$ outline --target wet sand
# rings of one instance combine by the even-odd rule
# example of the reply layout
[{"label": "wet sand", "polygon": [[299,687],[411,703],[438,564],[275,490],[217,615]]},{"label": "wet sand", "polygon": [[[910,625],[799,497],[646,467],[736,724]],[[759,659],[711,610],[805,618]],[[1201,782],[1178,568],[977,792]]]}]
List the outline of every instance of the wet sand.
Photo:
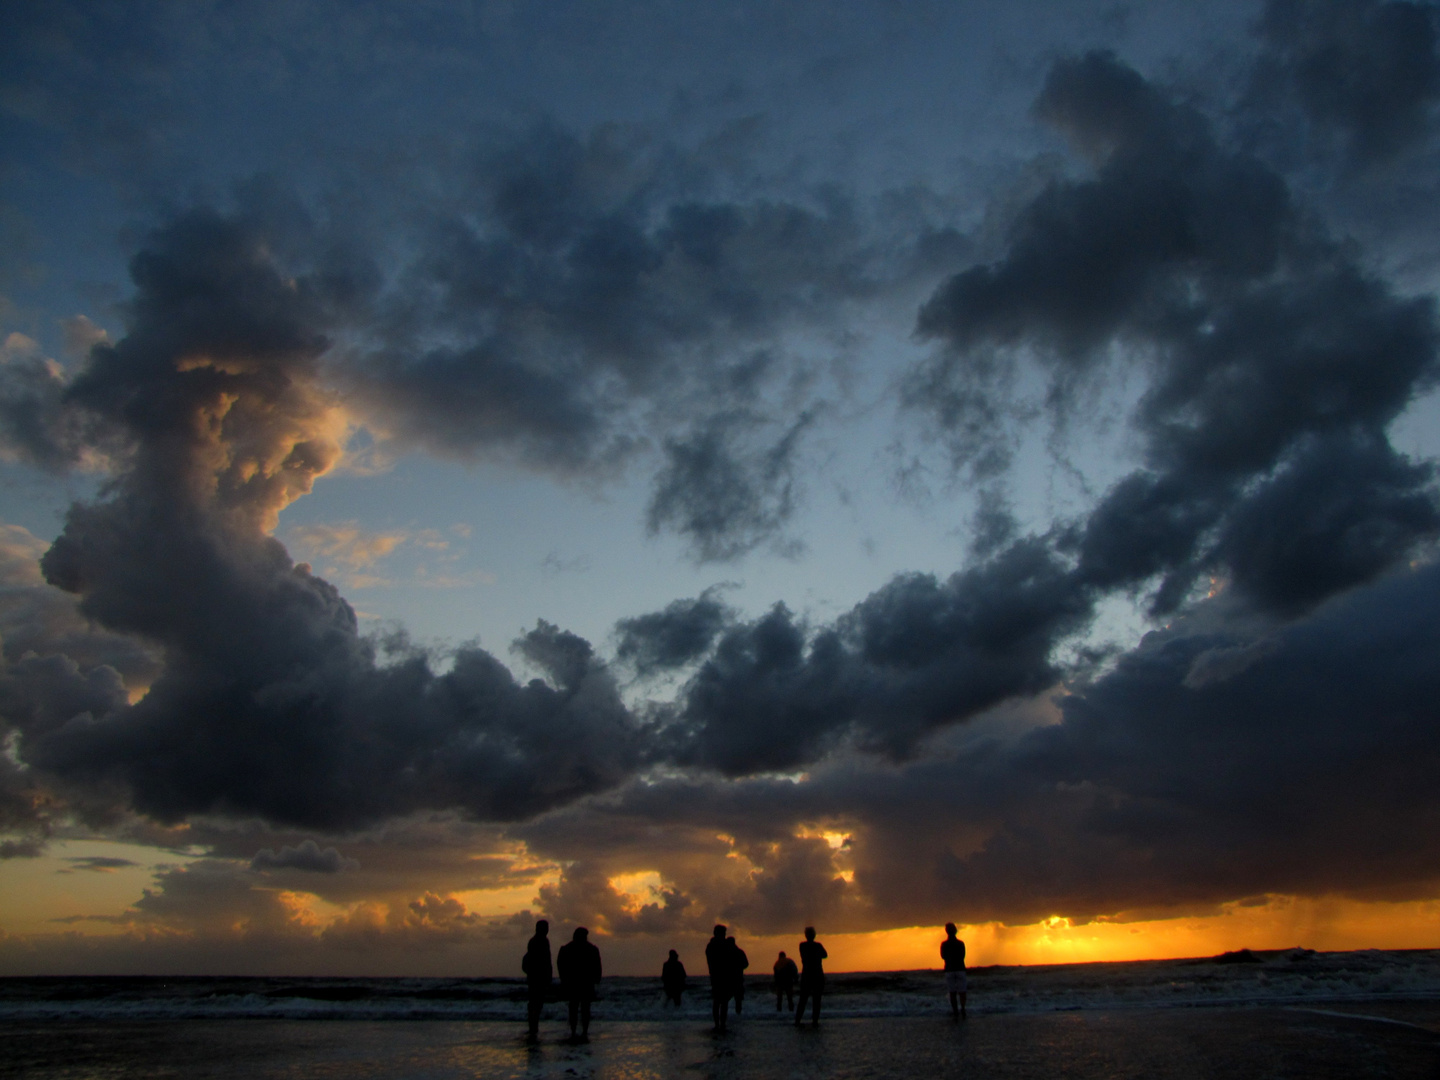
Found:
[{"label": "wet sand", "polygon": [[1347,1080],[1375,1077],[1433,1080],[1440,1076],[1440,1002],[1387,1002],[1375,1005],[1298,1008],[1202,1008],[976,1016],[957,1025],[948,1019],[839,1019],[798,1030],[771,1017],[744,1018],[726,1037],[684,1022],[596,1022],[589,1045],[573,1046],[565,1042],[563,1025],[548,1022],[538,1046],[526,1046],[518,1027],[502,1023],[230,1020],[226,1021],[9,1023],[0,1025],[0,1074],[32,1080],[126,1080],[132,1078],[388,1078],[392,1080],[447,1080],[460,1077],[587,1077],[631,1080],[675,1076],[771,1080],[814,1077],[869,1078],[948,1076],[1025,1080],[1179,1078]]}]

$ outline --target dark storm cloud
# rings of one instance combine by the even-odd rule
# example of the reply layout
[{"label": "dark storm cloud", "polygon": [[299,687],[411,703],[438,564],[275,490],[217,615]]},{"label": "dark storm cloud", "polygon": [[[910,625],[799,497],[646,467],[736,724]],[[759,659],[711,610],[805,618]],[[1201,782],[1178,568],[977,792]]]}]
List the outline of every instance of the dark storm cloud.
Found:
[{"label": "dark storm cloud", "polygon": [[[1150,381],[1132,419],[1143,440],[1145,467],[1120,481],[1061,545],[1078,558],[1077,577],[1097,589],[1131,588],[1155,580],[1154,610],[1174,611],[1202,573],[1227,574],[1257,603],[1291,609],[1367,579],[1437,533],[1430,472],[1393,454],[1384,429],[1436,375],[1436,331],[1431,300],[1399,298],[1295,206],[1283,179],[1260,161],[1222,148],[1204,117],[1170,98],[1107,53],[1056,63],[1035,110],[1096,164],[1093,179],[1055,181],[1019,212],[1003,259],[963,271],[944,284],[920,310],[919,331],[947,345],[915,377],[909,401],[931,412],[963,459],[981,419],[1004,412],[1003,389],[1027,349],[1043,367],[1052,409],[1069,409],[1077,388],[1126,356]],[[1344,537],[1344,549],[1302,571],[1246,548],[1262,505],[1273,505],[1304,473],[1308,492]],[[1383,497],[1353,478],[1383,473]],[[1327,467],[1306,470],[1303,460],[1323,454]]]},{"label": "dark storm cloud", "polygon": [[661,611],[619,620],[616,625],[617,640],[616,659],[632,666],[639,676],[644,677],[684,667],[706,655],[716,638],[734,617],[734,613],[718,599],[719,587],[712,587],[693,600],[676,600]]},{"label": "dark storm cloud", "polygon": [[[896,274],[843,198],[789,203],[708,190],[674,149],[605,128],[584,139],[544,125],[480,157],[469,196],[443,199],[394,280],[303,225],[274,192],[250,191],[239,215],[183,214],[144,242],[123,339],[98,345],[72,381],[45,385],[40,428],[11,437],[40,461],[71,422],[105,432],[115,473],[99,501],[75,506],[5,632],[4,710],[19,765],[0,755],[0,821],[37,837],[0,847],[0,855],[33,854],[55,808],[80,790],[167,823],[206,814],[337,833],[436,809],[519,825],[512,833],[567,866],[542,896],[551,913],[627,933],[676,932],[723,912],[754,930],[822,916],[849,927],[1193,905],[1271,890],[1404,894],[1434,880],[1434,845],[1400,835],[1433,828],[1436,569],[1396,570],[1440,529],[1430,469],[1395,452],[1385,429],[1435,374],[1432,305],[1399,296],[1303,212],[1278,172],[1225,146],[1206,119],[1105,54],[1056,64],[1036,109],[1090,158],[1089,178],[1056,180],[1021,207],[1001,256],[948,278],[920,311],[919,328],[940,350],[907,388],[982,479],[1004,469],[1005,389],[1037,363],[1057,415],[1116,364],[1132,363],[1148,380],[1134,417],[1145,460],[1080,520],[1027,537],[995,497],[983,504],[974,564],[952,575],[900,574],[832,623],[816,625],[782,605],[742,620],[709,593],[617,624],[618,656],[641,676],[690,670],[675,700],[633,717],[590,642],[542,620],[513,650],[544,677],[522,684],[491,653],[465,645],[442,673],[424,652],[362,638],[351,606],[268,535],[278,514],[338,460],[350,406],[412,443],[461,457],[499,451],[563,472],[605,465],[652,438],[663,454],[650,523],[679,531],[702,559],[732,558],[781,535],[791,509],[798,441],[810,420],[758,422],[757,385],[786,374],[754,340],[824,321]],[[136,915],[177,926],[206,909],[290,934],[295,914],[246,875],[343,869],[341,850],[290,833],[282,840],[232,839],[225,859],[167,872]],[[1107,596],[1155,585],[1154,609],[1181,615],[1091,685],[1075,680],[1056,724],[985,728],[999,705],[1045,693],[1071,674],[1057,657]],[[396,932],[463,941],[484,929],[457,901],[436,895],[394,907]],[[658,864],[665,885],[637,906],[611,880]],[[451,853],[435,862],[447,883],[504,878]],[[347,902],[378,856],[350,874],[312,874]],[[378,933],[360,912],[333,930],[338,942]],[[1225,586],[1217,602],[1194,603],[1192,585],[1207,574]],[[818,832],[833,826],[854,839],[838,849]],[[21,399],[42,369],[16,369]]]},{"label": "dark storm cloud", "polygon": [[1093,610],[1090,594],[1042,542],[1031,539],[1016,542],[991,559],[941,581],[924,573],[898,576],[833,624],[811,632],[782,604],[758,620],[727,628],[709,657],[682,689],[668,733],[678,760],[735,775],[797,768],[817,759],[845,737],[891,756],[905,756],[928,732],[965,719],[1009,697],[1041,692],[1060,676],[1050,656],[1058,641],[1084,626]]},{"label": "dark storm cloud", "polygon": [[294,869],[329,874],[358,869],[360,864],[357,860],[343,856],[335,847],[322,848],[312,839],[306,839],[296,846],[284,845],[278,852],[269,848],[260,849],[250,861],[250,869],[256,871],[283,869]]},{"label": "dark storm cloud", "polygon": [[50,471],[62,471],[80,464],[87,443],[87,434],[63,408],[64,375],[57,365],[38,354],[38,348],[28,355],[8,346],[0,355],[0,457],[31,462]]},{"label": "dark storm cloud", "polygon": [[664,441],[665,463],[656,477],[647,522],[652,535],[668,528],[686,539],[696,560],[702,562],[728,562],[779,536],[794,511],[796,499],[795,458],[799,441],[816,416],[807,410],[771,446],[743,447],[745,429],[754,425],[741,414],[723,414],[710,418],[701,430]]},{"label": "dark storm cloud", "polygon": [[[1015,539],[1003,520],[990,558],[944,581],[901,575],[833,624],[811,628],[781,605],[759,619],[727,626],[671,707],[668,758],[733,778],[672,780],[629,787],[619,797],[558,812],[520,830],[538,850],[563,859],[583,834],[591,861],[634,866],[650,825],[661,820],[695,853],[710,845],[706,826],[721,825],[761,868],[772,846],[825,822],[852,833],[850,885],[820,849],[795,853],[798,887],[788,890],[760,869],[747,882],[717,882],[676,849],[655,855],[668,887],[762,926],[770,913],[824,909],[852,929],[927,922],[1202,909],[1239,896],[1273,893],[1428,896],[1436,883],[1433,844],[1409,839],[1439,812],[1427,779],[1433,769],[1437,568],[1404,566],[1440,528],[1430,469],[1391,448],[1385,428],[1434,379],[1435,331],[1430,301],[1399,298],[1295,206],[1283,180],[1259,161],[1225,151],[1204,120],[1105,55],[1057,64],[1037,108],[1096,160],[1094,179],[1057,181],[1021,211],[1006,257],[954,276],[922,310],[920,328],[947,344],[922,377],[958,396],[934,405],[940,416],[966,394],[987,407],[1024,349],[1046,367],[1052,408],[1067,409],[1084,382],[1124,353],[1150,380],[1134,414],[1146,459],[1085,517],[1046,536]],[[1102,596],[1158,581],[1154,607],[1181,613],[1096,680],[1059,699],[1060,721],[937,735],[926,758],[904,761],[919,738],[1060,682],[1055,646],[1088,622]],[[1218,599],[1194,603],[1190,589],[1202,573],[1224,579]],[[889,767],[840,747],[879,749],[902,762]],[[811,767],[800,782],[745,777]]]},{"label": "dark storm cloud", "polygon": [[1271,0],[1259,25],[1267,50],[1256,71],[1259,94],[1293,97],[1313,123],[1343,136],[1354,159],[1367,164],[1388,159],[1421,139],[1430,130],[1440,93],[1440,57],[1437,53],[1436,9],[1430,4],[1365,0]]},{"label": "dark storm cloud", "polygon": [[[384,341],[354,373],[354,392],[397,437],[442,453],[465,456],[501,451],[562,471],[582,469],[626,453],[642,435],[634,429],[636,403],[648,402],[723,426],[746,388],[727,386],[723,375],[731,350],[796,325],[815,325],[847,302],[871,296],[910,270],[916,256],[880,246],[849,202],[828,192],[806,202],[723,195],[721,177],[703,152],[667,144],[637,129],[604,124],[582,137],[553,125],[539,125],[520,135],[499,136],[479,157],[463,195],[429,217],[415,260],[389,293],[378,327]],[[685,398],[703,386],[707,403],[701,409]]]},{"label": "dark storm cloud", "polygon": [[16,749],[25,762],[59,783],[125,792],[136,810],[170,822],[201,812],[252,814],[299,826],[343,828],[424,806],[454,806],[482,816],[513,818],[609,785],[629,772],[636,730],[607,673],[582,642],[543,624],[520,643],[555,679],[521,686],[497,660],[475,647],[461,648],[446,674],[435,674],[424,655],[408,654],[383,667],[336,589],[293,562],[268,532],[282,507],[306,491],[339,455],[336,399],[316,381],[332,305],[323,284],[287,274],[247,222],[196,211],[154,233],[132,265],[137,287],[122,340],[98,347],[66,393],[69,404],[124,432],[129,455],[102,502],[75,505],[42,564],[49,583],[78,596],[80,612],[109,632],[133,636],[164,655],[164,669],[141,701],[127,706],[115,670],[99,665],[83,675],[66,656],[46,662],[69,690],[43,695],[45,711],[7,713],[21,733]]},{"label": "dark storm cloud", "polygon": [[[659,871],[664,889],[753,932],[777,930],[822,917],[832,931],[994,920],[1017,924],[1059,914],[1079,919],[1130,913],[1148,917],[1209,910],[1240,897],[1279,894],[1401,900],[1432,896],[1439,881],[1435,836],[1440,807],[1431,779],[1440,754],[1435,702],[1440,699],[1440,568],[1429,564],[1344,595],[1288,626],[1242,630],[1223,600],[1209,602],[1146,640],[1100,679],[1058,699],[1058,716],[990,714],[977,732],[953,731],[936,753],[896,767],[845,754],[813,769],[805,779],[709,779],[696,775],[628,786],[616,795],[557,811],[514,829],[538,853],[622,872],[643,868]],[[837,849],[815,836],[821,830],[849,838]]]}]

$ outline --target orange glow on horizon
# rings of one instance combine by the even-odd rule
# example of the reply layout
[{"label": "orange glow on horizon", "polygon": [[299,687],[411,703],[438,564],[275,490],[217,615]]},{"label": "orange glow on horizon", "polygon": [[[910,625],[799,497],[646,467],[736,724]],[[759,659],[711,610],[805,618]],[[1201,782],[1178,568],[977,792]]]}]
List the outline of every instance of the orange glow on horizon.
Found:
[{"label": "orange glow on horizon", "polygon": [[[1032,965],[1200,957],[1243,948],[1262,950],[1300,946],[1325,951],[1440,947],[1440,899],[1391,903],[1330,898],[1311,899],[1279,896],[1257,904],[1229,903],[1213,914],[1128,922],[1102,921],[1078,924],[1059,916],[1034,924],[1014,926],[998,923],[960,926],[958,935],[966,941],[968,965]],[[855,934],[820,934],[831,956],[826,967],[837,972],[939,968],[938,950],[944,928],[925,926]]]}]

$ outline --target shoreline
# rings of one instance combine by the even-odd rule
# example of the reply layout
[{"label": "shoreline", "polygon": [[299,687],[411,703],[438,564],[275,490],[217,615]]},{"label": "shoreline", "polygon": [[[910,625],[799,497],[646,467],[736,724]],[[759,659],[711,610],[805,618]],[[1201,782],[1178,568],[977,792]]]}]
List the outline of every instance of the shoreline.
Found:
[{"label": "shoreline", "polygon": [[1282,1076],[1314,1078],[1433,1077],[1440,1068],[1440,1001],[1395,999],[1359,1013],[1323,1009],[1231,1006],[977,1015],[959,1023],[947,1017],[823,1018],[819,1028],[745,1017],[725,1036],[712,1035],[706,1024],[596,1018],[588,1044],[570,1045],[559,1017],[544,1021],[538,1046],[525,1044],[522,1021],[385,1022],[265,1019],[0,1022],[0,1061],[7,1073],[32,1080],[53,1080],[100,1071],[108,1078],[191,1076],[277,1080],[323,1075],[396,1080],[577,1076],[627,1078],[697,1074],[739,1080],[776,1080],[792,1076],[890,1078],[951,1074],[1024,1080],[1063,1076],[1078,1080],[1211,1077],[1245,1080]]}]

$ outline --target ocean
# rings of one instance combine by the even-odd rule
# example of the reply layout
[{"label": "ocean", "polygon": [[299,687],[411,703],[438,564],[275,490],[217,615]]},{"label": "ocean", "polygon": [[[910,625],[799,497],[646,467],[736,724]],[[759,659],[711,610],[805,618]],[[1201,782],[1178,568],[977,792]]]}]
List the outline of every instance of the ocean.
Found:
[{"label": "ocean", "polygon": [[830,974],[820,1028],[795,1030],[761,978],[751,978],[743,1014],[724,1038],[711,1034],[708,987],[693,977],[682,1009],[663,1006],[658,978],[606,978],[597,1002],[589,1045],[570,1045],[561,1003],[549,1005],[539,1046],[524,1043],[524,986],[517,979],[210,977],[19,977],[0,979],[0,1074],[42,1080],[109,1080],[131,1076],[430,1078],[469,1076],[645,1077],[652,1076],[863,1076],[880,1078],[960,1072],[975,1077],[1276,1076],[1440,1076],[1440,950],[1327,953],[1291,950],[1192,960],[971,968],[968,1021],[951,1022],[939,971]]}]

